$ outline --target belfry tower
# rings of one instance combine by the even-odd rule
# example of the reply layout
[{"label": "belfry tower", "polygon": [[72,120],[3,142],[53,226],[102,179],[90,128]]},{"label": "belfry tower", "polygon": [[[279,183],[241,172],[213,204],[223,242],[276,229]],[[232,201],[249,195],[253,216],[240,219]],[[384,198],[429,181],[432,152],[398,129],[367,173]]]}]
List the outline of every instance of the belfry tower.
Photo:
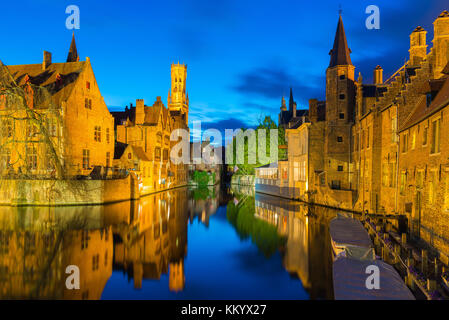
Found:
[{"label": "belfry tower", "polygon": [[186,125],[188,121],[189,99],[186,90],[187,65],[181,64],[177,64],[171,64],[171,90],[168,95],[168,108],[171,113],[179,113],[185,115]]},{"label": "belfry tower", "polygon": [[351,140],[352,136],[351,131],[354,119],[355,98],[354,67],[351,61],[350,54],[341,15],[340,14],[333,47],[330,53],[330,63],[326,73],[326,111],[325,156],[325,169],[327,173],[327,182],[330,187],[334,189],[343,189],[352,190],[351,161]]}]

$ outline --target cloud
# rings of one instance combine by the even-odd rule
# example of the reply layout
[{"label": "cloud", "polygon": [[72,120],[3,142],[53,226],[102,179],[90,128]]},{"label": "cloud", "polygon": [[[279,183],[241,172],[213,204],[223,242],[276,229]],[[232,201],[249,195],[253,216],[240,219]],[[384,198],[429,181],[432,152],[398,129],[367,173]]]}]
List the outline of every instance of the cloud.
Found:
[{"label": "cloud", "polygon": [[324,95],[324,71],[322,75],[306,75],[299,72],[297,76],[292,73],[284,67],[280,66],[275,66],[271,67],[258,67],[241,74],[238,77],[236,85],[230,88],[246,97],[268,99],[279,101],[279,105],[274,106],[278,110],[280,106],[280,101],[283,94],[288,98],[290,86],[293,89],[294,97],[298,104],[307,104],[308,99],[313,98],[322,98]]}]

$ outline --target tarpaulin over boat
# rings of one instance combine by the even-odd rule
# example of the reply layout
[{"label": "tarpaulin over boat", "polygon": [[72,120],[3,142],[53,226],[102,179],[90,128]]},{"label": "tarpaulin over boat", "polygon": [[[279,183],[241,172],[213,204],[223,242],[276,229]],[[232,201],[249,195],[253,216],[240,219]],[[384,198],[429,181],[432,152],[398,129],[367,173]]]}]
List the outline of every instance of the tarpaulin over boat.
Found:
[{"label": "tarpaulin over boat", "polygon": [[[397,272],[392,266],[380,260],[361,260],[344,257],[339,257],[333,262],[333,271],[334,296],[336,300],[416,300]],[[368,289],[366,285],[367,279],[374,273],[366,269],[371,265],[379,267],[379,289]]]},{"label": "tarpaulin over boat", "polygon": [[330,235],[332,240],[336,245],[343,246],[350,245],[355,246],[366,247],[368,248],[372,246],[372,242],[367,232],[364,228],[360,221],[354,219],[346,218],[341,216],[337,216],[337,218],[333,219],[330,223]]}]

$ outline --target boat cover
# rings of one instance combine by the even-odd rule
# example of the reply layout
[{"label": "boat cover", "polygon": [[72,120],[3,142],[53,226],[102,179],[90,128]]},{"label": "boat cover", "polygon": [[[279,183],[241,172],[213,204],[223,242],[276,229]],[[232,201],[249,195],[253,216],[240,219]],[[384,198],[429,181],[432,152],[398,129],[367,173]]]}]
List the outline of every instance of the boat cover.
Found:
[{"label": "boat cover", "polygon": [[372,242],[370,238],[368,233],[363,226],[360,221],[353,219],[346,218],[339,216],[330,222],[330,235],[332,240],[336,245],[341,246],[347,246],[345,245],[364,247],[368,248],[372,247]]},{"label": "boat cover", "polygon": [[[392,266],[380,260],[361,260],[340,256],[333,262],[333,272],[334,298],[337,300],[416,300],[397,272]],[[368,289],[366,285],[367,279],[371,276],[373,272],[366,269],[371,265],[376,265],[379,269],[379,289]]]}]

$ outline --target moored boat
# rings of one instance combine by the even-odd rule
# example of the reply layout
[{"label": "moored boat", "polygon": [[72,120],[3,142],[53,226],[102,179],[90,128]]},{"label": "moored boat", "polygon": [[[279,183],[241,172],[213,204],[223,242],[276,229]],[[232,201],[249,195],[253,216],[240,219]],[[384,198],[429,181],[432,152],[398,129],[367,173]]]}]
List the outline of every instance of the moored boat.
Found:
[{"label": "moored boat", "polygon": [[332,249],[334,258],[338,257],[338,255],[344,252],[346,247],[359,247],[368,249],[372,247],[372,242],[370,237],[368,233],[363,226],[360,221],[357,220],[350,217],[349,214],[339,214],[330,223],[330,228],[329,228],[331,239]]}]

